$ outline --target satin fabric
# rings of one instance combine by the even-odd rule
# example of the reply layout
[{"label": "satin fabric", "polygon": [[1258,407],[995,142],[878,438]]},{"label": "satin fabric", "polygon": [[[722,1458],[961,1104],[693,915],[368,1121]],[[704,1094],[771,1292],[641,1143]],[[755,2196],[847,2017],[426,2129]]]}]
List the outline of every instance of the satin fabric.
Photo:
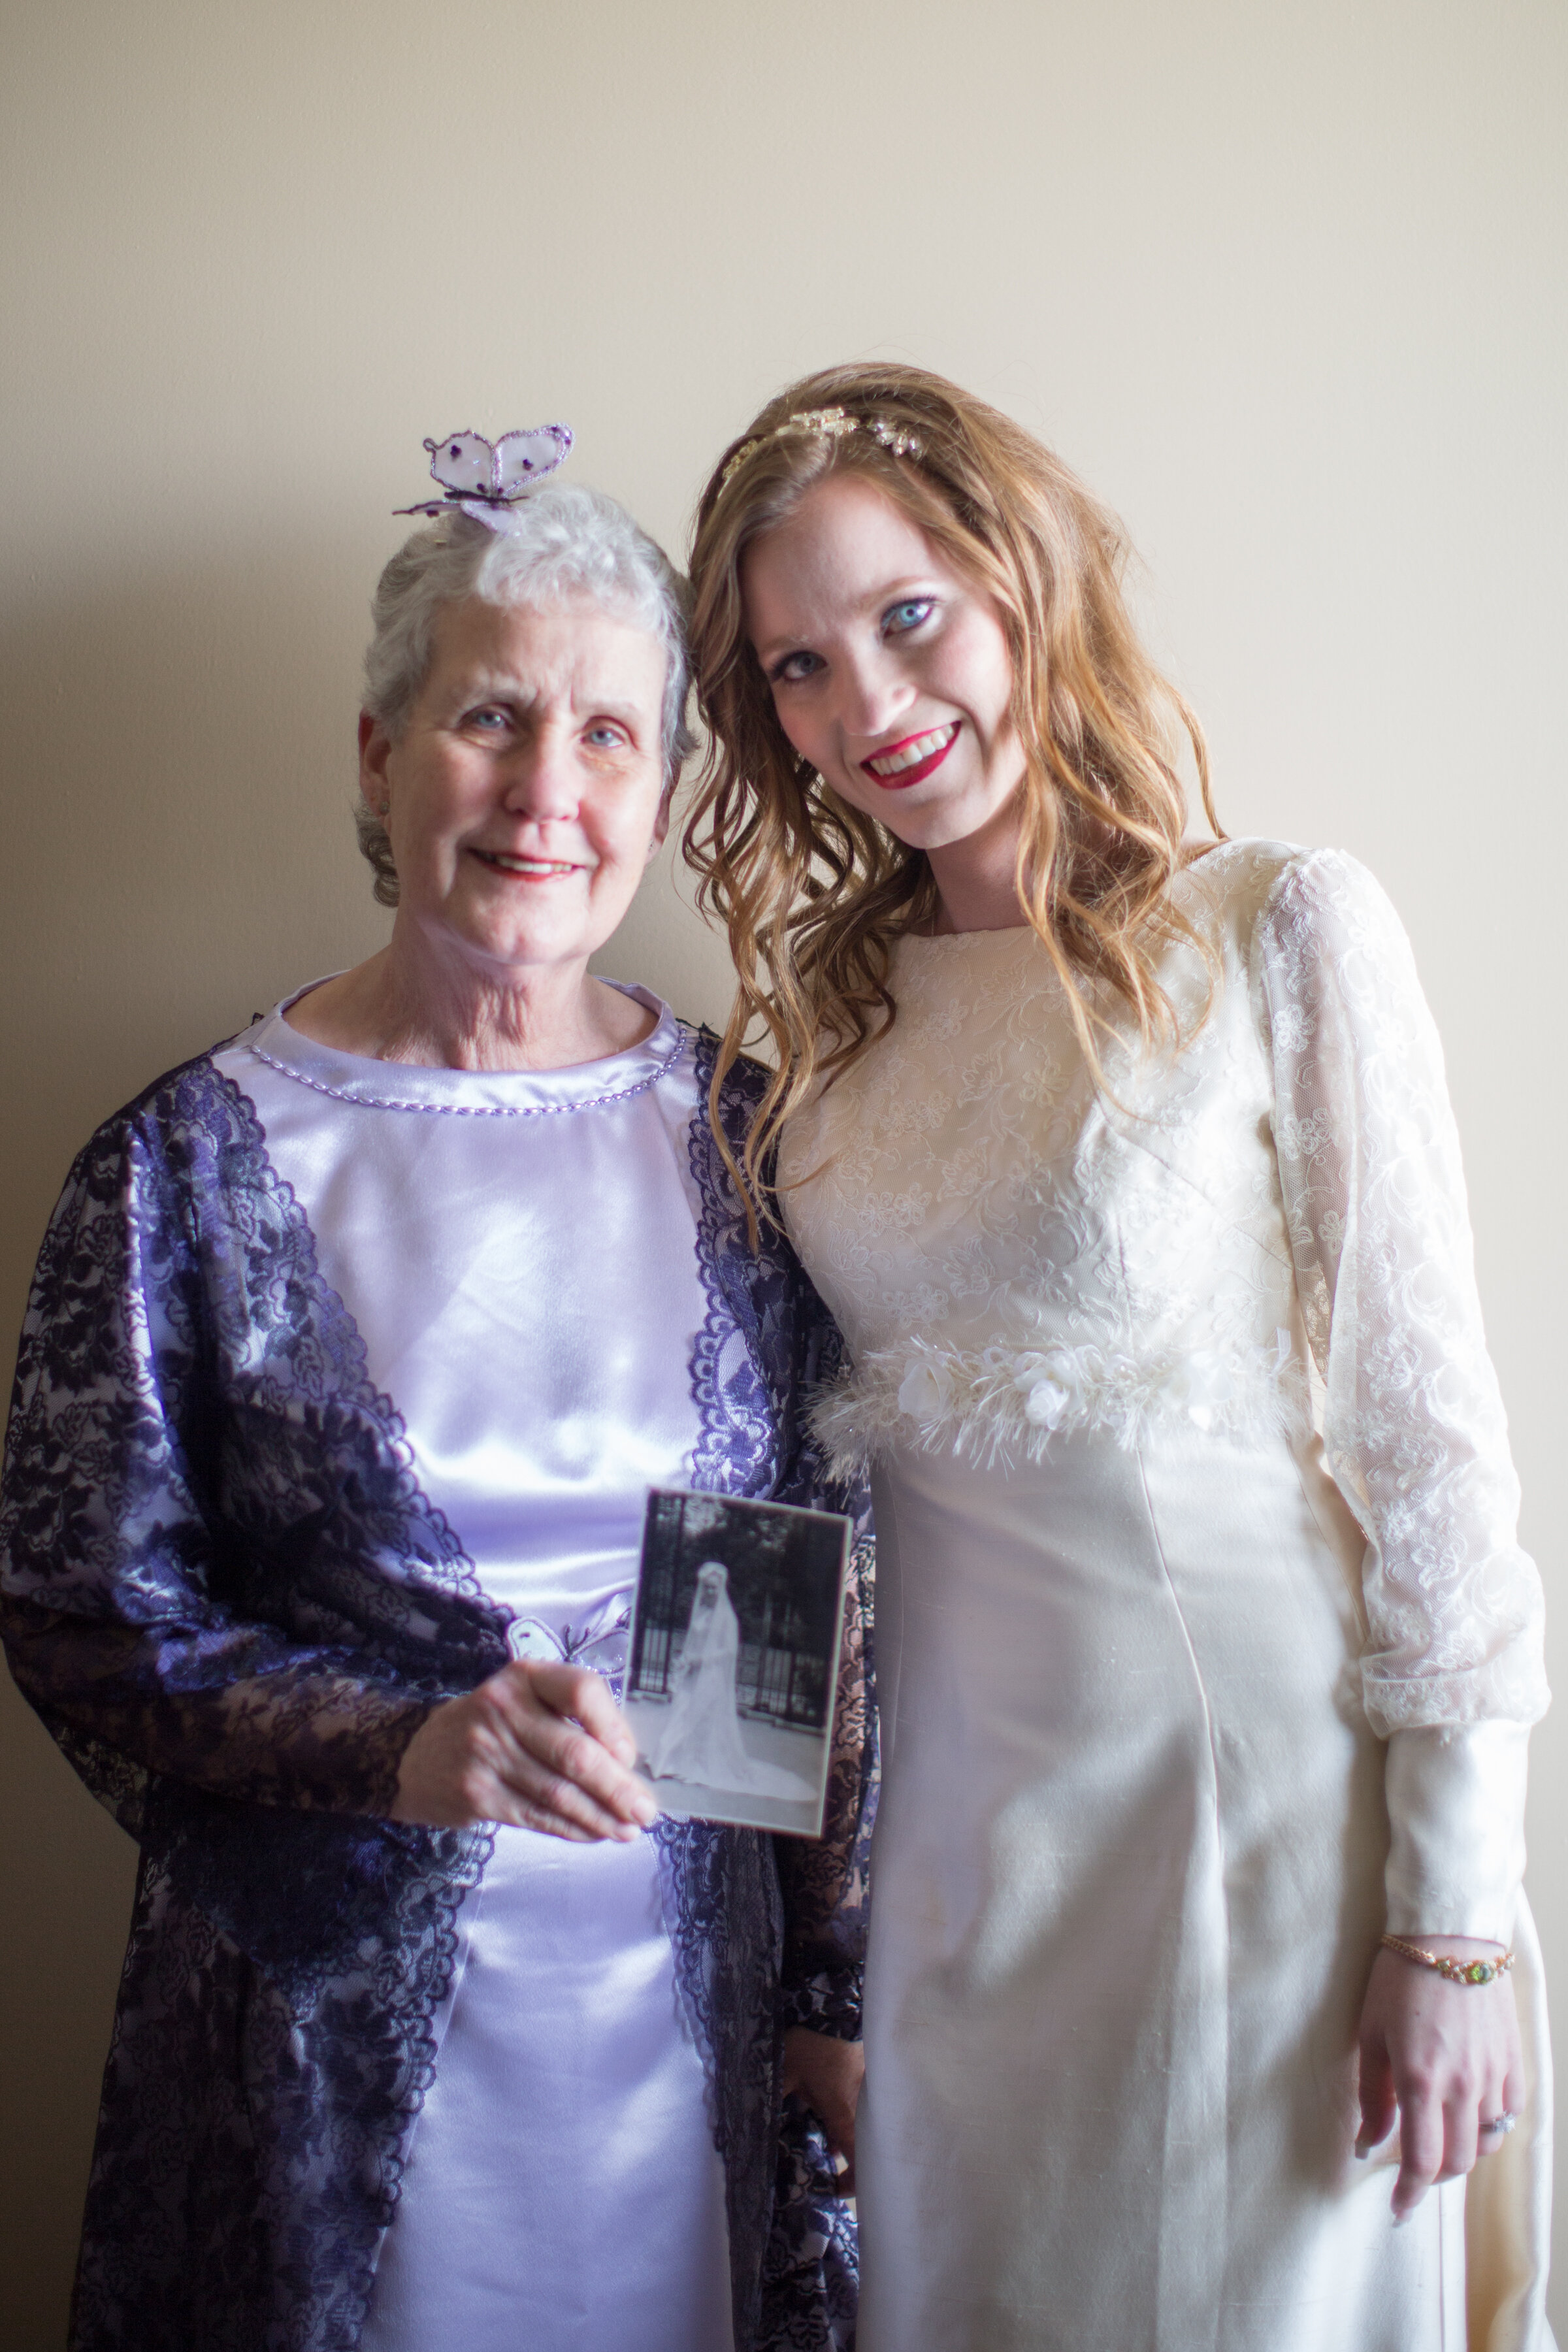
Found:
[{"label": "satin fabric", "polygon": [[426,2352],[448,2344],[466,2352],[596,2352],[619,2342],[670,2352],[731,2345],[730,2291],[721,2169],[708,2125],[700,2059],[674,2018],[668,1944],[645,1862],[652,1847],[579,1849],[503,1828],[470,1922],[466,1967],[392,2228],[384,2247],[361,2352]]},{"label": "satin fabric", "polygon": [[[697,1263],[688,1131],[699,1111],[689,1049],[668,1008],[634,989],[656,1021],[631,1051],[564,1072],[475,1073],[379,1063],[322,1048],[289,1026],[283,1006],[214,1058],[256,1106],[271,1160],[306,1211],[322,1273],[355,1317],[372,1378],[399,1409],[415,1475],[457,1532],[487,1594],[510,1610],[515,1654],[565,1657],[618,1673],[648,1485],[684,1484],[699,1427],[688,1369],[705,1306]],[[461,1951],[437,2062],[360,2342],[362,2352],[416,2352],[442,2342],[473,2352],[584,2352],[635,2331],[646,2352],[731,2352],[731,2296],[722,2172],[709,2125],[701,2063],[680,2016],[651,1842],[601,1850],[503,1828],[480,1894],[458,1916]]]},{"label": "satin fabric", "polygon": [[[1480,2190],[1513,2243],[1483,2227],[1477,2335],[1467,2334],[1464,2187],[1432,2193],[1403,2230],[1389,2227],[1394,2145],[1355,2162],[1355,2019],[1383,1922],[1383,1750],[1346,1688],[1361,1541],[1331,1541],[1340,1515],[1317,1467],[1280,1449],[1142,1447],[1077,1437],[1041,1469],[1001,1478],[977,1466],[896,1456],[876,1475],[880,1649],[886,1788],[877,1836],[878,1903],[867,1986],[867,2089],[860,2119],[863,2352],[1079,2352],[1083,2346],[1207,2352],[1453,2352],[1516,2344],[1542,2248],[1526,2148],[1489,2159]],[[1527,1915],[1521,1942],[1521,2006],[1533,2012],[1539,1990]],[[1527,2137],[1550,2127],[1538,2088]]]},{"label": "satin fabric", "polygon": [[[1051,964],[1027,929],[899,940],[889,977],[898,1020],[786,1129],[779,1160],[786,1223],[854,1360],[816,1420],[841,1463],[871,1460],[879,1539],[878,1663],[885,1759],[866,1996],[868,2070],[857,2166],[863,2229],[860,2352],[1543,2352],[1552,2087],[1533,1929],[1519,1892],[1526,1730],[1544,1705],[1539,1577],[1516,1541],[1517,1489],[1474,1288],[1462,1176],[1436,1039],[1398,922],[1369,875],[1338,855],[1237,842],[1205,856],[1172,889],[1189,932],[1154,943],[1184,1047],[1148,1054],[1113,1006],[1094,1083]],[[1383,1928],[1513,1941],[1527,2074],[1513,2138],[1392,2228],[1393,2147],[1356,2162],[1356,2025]]]}]

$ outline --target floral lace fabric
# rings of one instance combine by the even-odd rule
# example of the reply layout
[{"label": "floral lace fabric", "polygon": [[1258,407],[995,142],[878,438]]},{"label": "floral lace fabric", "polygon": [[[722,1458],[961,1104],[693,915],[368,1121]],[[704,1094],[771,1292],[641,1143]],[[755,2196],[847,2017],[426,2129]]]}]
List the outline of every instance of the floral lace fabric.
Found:
[{"label": "floral lace fabric", "polygon": [[[857,2037],[868,1910],[867,1865],[878,1785],[869,1638],[872,1563],[865,1492],[828,1473],[806,1417],[810,1397],[839,1370],[839,1337],[789,1246],[769,1227],[753,1252],[742,1211],[710,1128],[699,1119],[689,1145],[700,1210],[698,1252],[709,1308],[693,1349],[693,1385],[704,1427],[692,1474],[696,1486],[856,1514],[860,1528],[842,1651],[824,1837],[816,1843],[696,1822],[661,1825],[661,1859],[682,1999],[700,2046],[708,2052],[716,2140],[726,2163],[728,2210],[736,2280],[735,2343],[763,2347],[829,2346],[853,2298],[853,2247],[819,2127],[799,2115],[773,2170],[763,2119],[777,2115],[783,2032],[795,2021],[846,2038]],[[782,1969],[773,2036],[756,2035],[759,1988],[736,1987],[733,1923],[761,1916],[771,1900]],[[731,1150],[739,1152],[763,1083],[752,1065],[736,1066],[721,1088],[718,1112]],[[695,1055],[698,1098],[707,1101],[718,1041],[701,1032]],[[754,1847],[772,1854],[765,1874],[749,1859]],[[803,2264],[802,2247],[821,2249]]]},{"label": "floral lace fabric", "polygon": [[1458,1148],[1437,1043],[1399,923],[1374,881],[1349,857],[1239,842],[1210,853],[1178,880],[1175,901],[1214,951],[1215,982],[1190,941],[1167,944],[1159,972],[1184,1025],[1184,1050],[1148,1057],[1121,1032],[1107,1045],[1103,1090],[1089,1079],[1054,973],[1027,930],[900,941],[892,975],[898,1016],[872,1050],[791,1124],[780,1158],[787,1223],[845,1335],[854,1365],[819,1401],[815,1427],[841,1471],[897,1449],[1038,1462],[1072,1434],[1139,1444],[1308,1443],[1320,1429],[1328,1467],[1366,1534],[1364,1697],[1374,1729],[1535,1717],[1544,1707],[1539,1578],[1514,1539],[1517,1496],[1495,1376],[1484,1349]]},{"label": "floral lace fabric", "polygon": [[[249,1102],[205,1058],[173,1073],[102,1129],[78,1160],[46,1241],[23,1337],[0,1508],[0,1615],[16,1678],[89,1784],[142,1843],[143,1857],[86,2212],[72,2346],[352,2347],[435,2052],[435,2019],[452,1979],[459,1906],[485,1867],[488,1836],[414,1829],[382,1820],[405,1746],[432,1705],[484,1679],[509,1657],[507,1614],[486,1601],[453,1530],[420,1491],[397,1411],[371,1383],[354,1322],[320,1275],[308,1222],[273,1168]],[[845,1988],[858,1967],[857,1881],[832,1866],[781,1899],[773,1842],[751,1832],[708,1831],[705,1850],[673,1853],[666,1874],[671,1933],[716,2097],[716,2128],[731,2182],[738,2344],[756,2341],[769,2233],[791,2244],[841,2225],[815,2203],[811,2166],[781,2166],[775,2137],[782,1950],[834,1948]],[[760,1266],[721,1248],[725,1217],[713,1206],[699,1237],[712,1306],[704,1343],[724,1373],[704,1391],[712,1485],[839,1502],[797,1425],[803,1365],[820,1357],[830,1326],[787,1250]],[[792,2307],[786,2342],[834,2342],[820,2266],[809,2306]],[[794,1906],[849,1887],[843,1920],[794,1916]],[[845,1852],[857,1852],[857,1819],[837,1825]]]}]

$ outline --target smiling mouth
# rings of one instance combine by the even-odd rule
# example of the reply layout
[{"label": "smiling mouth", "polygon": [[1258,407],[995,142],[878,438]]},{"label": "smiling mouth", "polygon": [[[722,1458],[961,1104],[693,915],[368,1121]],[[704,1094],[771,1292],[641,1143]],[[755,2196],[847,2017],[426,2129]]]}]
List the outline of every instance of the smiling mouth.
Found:
[{"label": "smiling mouth", "polygon": [[541,879],[574,874],[583,869],[572,862],[547,860],[476,848],[471,854],[495,870],[521,878]]},{"label": "smiling mouth", "polygon": [[939,766],[957,739],[963,722],[955,720],[943,727],[920,733],[862,761],[859,766],[878,783],[890,789],[903,789],[924,779]]}]

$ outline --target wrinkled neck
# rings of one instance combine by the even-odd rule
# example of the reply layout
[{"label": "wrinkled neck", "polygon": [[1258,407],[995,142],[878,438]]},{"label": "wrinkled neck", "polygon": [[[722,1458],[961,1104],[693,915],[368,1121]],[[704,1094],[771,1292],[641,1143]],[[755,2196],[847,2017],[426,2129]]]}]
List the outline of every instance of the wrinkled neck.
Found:
[{"label": "wrinkled neck", "polygon": [[586,960],[494,971],[460,955],[441,953],[413,926],[398,926],[386,950],[301,998],[289,1012],[289,1024],[318,1042],[345,1052],[406,1065],[480,1071],[538,1070],[570,1067],[626,1050],[646,1036],[654,1019],[644,1007],[590,975]]}]

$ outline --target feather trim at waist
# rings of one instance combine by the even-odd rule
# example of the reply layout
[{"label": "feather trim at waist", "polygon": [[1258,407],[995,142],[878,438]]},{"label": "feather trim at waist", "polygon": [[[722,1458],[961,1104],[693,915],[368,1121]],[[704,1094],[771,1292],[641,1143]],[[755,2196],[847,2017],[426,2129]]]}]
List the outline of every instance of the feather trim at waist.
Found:
[{"label": "feather trim at waist", "polygon": [[1309,1425],[1307,1381],[1288,1330],[1279,1330],[1273,1344],[1143,1353],[1089,1345],[1022,1348],[999,1344],[968,1351],[921,1339],[864,1355],[842,1379],[817,1392],[810,1423],[836,1477],[854,1476],[893,1449],[951,1453],[990,1467],[1042,1460],[1058,1436],[1087,1433],[1108,1434],[1126,1447],[1155,1426],[1186,1426],[1213,1436],[1249,1439],[1302,1431]]}]

